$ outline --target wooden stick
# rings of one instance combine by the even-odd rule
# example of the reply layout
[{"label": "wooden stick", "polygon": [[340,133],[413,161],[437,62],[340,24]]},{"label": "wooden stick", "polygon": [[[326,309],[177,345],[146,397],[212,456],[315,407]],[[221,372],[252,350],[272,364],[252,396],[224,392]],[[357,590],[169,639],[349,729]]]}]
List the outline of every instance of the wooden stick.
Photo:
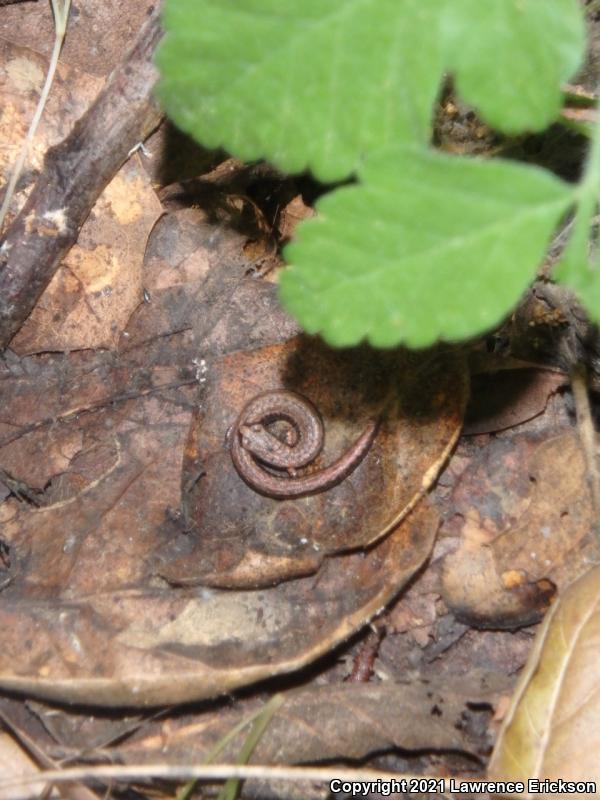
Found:
[{"label": "wooden stick", "polygon": [[135,44],[123,61],[108,78],[104,87],[92,105],[76,124],[67,138],[46,153],[44,168],[24,206],[0,242],[0,350],[6,348],[30,313],[76,239],[82,226],[98,197],[128,157],[131,150],[158,126],[163,115],[151,95],[158,76],[152,58],[162,34],[159,3],[142,28]]}]

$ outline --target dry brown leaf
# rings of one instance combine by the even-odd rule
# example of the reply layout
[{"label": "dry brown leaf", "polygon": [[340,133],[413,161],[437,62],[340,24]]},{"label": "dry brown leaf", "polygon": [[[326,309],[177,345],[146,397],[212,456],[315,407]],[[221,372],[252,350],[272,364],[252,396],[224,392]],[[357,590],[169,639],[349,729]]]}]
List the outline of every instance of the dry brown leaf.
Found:
[{"label": "dry brown leaf", "polygon": [[[4,541],[8,548],[14,580],[4,588],[0,626],[5,633],[0,661],[0,685],[54,698],[101,704],[150,704],[206,697],[306,664],[351,634],[386,604],[429,556],[438,523],[437,515],[422,504],[383,542],[366,553],[327,559],[317,575],[258,592],[217,592],[213,590],[161,588],[152,572],[152,555],[172,549],[178,537],[189,540],[168,517],[168,508],[178,508],[181,461],[191,404],[182,391],[152,391],[153,371],[136,366],[150,391],[133,392],[117,403],[119,380],[131,380],[134,362],[121,355],[117,370],[109,354],[85,353],[36,360],[37,371],[26,378],[4,375],[7,404],[4,433],[13,440],[1,450],[4,460],[24,481],[36,474],[38,509],[11,496],[2,505]],[[168,376],[158,364],[170,354],[171,341],[160,336],[161,348],[139,350],[155,359],[156,379],[183,377],[175,361]],[[48,425],[63,407],[80,407],[82,412]],[[69,385],[69,399],[60,391]]]},{"label": "dry brown leaf", "polygon": [[568,376],[559,373],[541,370],[525,369],[514,369],[472,376],[471,397],[467,411],[463,435],[500,431],[523,423],[542,413],[546,408],[549,397],[568,382]]},{"label": "dry brown leaf", "polygon": [[0,687],[53,699],[108,706],[166,704],[211,697],[309,663],[351,635],[389,602],[429,556],[439,522],[437,514],[424,501],[383,541],[365,553],[340,556],[325,562],[318,574],[259,591],[223,591],[208,589],[134,588],[95,593],[65,591],[62,599],[47,591],[45,595],[18,597],[18,581],[5,588],[0,612],[0,630],[4,631],[0,663]]},{"label": "dry brown leaf", "polygon": [[18,594],[93,593],[152,581],[151,554],[168,544],[181,528],[177,521],[181,502],[181,470],[187,430],[214,350],[240,347],[252,330],[266,337],[272,332],[262,317],[263,313],[283,337],[298,329],[276,304],[274,287],[243,276],[251,266],[240,254],[245,239],[228,226],[210,226],[199,209],[189,218],[186,212],[166,216],[150,238],[144,277],[150,300],[141,304],[121,337],[119,350],[43,354],[16,359],[11,352],[0,363],[0,466],[23,492],[8,496],[0,506],[1,548],[7,548]]},{"label": "dry brown leaf", "polygon": [[456,489],[454,499],[461,540],[459,548],[445,559],[443,579],[443,598],[458,617],[470,623],[486,627],[515,628],[541,619],[555,590],[566,586],[585,571],[598,552],[598,540],[592,528],[594,519],[586,476],[586,464],[577,433],[571,431],[543,442],[526,437],[492,440],[463,475]]},{"label": "dry brown leaf", "polygon": [[298,194],[281,210],[278,223],[278,230],[281,240],[286,241],[291,239],[298,225],[302,220],[313,217],[316,214],[313,208],[305,204],[301,194]]},{"label": "dry brown leaf", "polygon": [[[403,351],[383,353],[364,348],[336,352],[309,337],[299,337],[284,344],[224,357],[213,369],[203,403],[192,424],[186,448],[184,471],[184,506],[189,532],[185,540],[170,543],[156,572],[179,585],[199,584],[233,588],[259,587],[315,571],[328,555],[372,544],[398,522],[432,485],[459,433],[468,388],[462,357],[447,355],[427,361]],[[242,480],[233,465],[227,440],[228,432],[249,399],[261,391],[287,389],[309,398],[321,412],[325,427],[324,464],[331,463],[351,446],[371,420],[382,414],[380,429],[368,454],[352,474],[330,490],[299,499],[279,501],[257,493]]]},{"label": "dry brown leaf", "polygon": [[[522,780],[527,785],[527,779],[552,780],[595,781],[597,788],[595,794],[600,794],[600,663],[600,567],[596,566],[569,587],[552,606],[538,632],[529,659],[516,687],[511,708],[502,725],[489,766],[489,777],[494,780]],[[533,795],[539,799],[554,796],[550,790]]]},{"label": "dry brown leaf", "polygon": [[[179,506],[182,456],[194,398],[188,387],[158,390],[160,386],[187,382],[195,348],[192,334],[151,337],[152,311],[162,327],[171,299],[171,288],[157,291],[136,334],[143,345],[117,354],[85,352],[63,356],[50,355],[6,363],[0,376],[6,403],[2,410],[2,465],[33,491],[38,508],[12,495],[1,506],[3,542],[13,577],[2,593],[0,629],[4,632],[0,666],[0,685],[58,699],[110,705],[159,703],[206,697],[306,664],[346,638],[390,600],[428,557],[438,524],[437,516],[422,504],[385,541],[368,552],[328,559],[315,576],[260,591],[242,592],[165,588],[152,572],[155,556],[170,551],[178,537],[191,539],[178,528],[174,514]],[[265,289],[255,280],[244,291],[254,287],[256,308],[264,309]],[[242,336],[243,327],[230,328],[230,336]]]},{"label": "dry brown leaf", "polygon": [[[475,754],[477,745],[469,736],[464,718],[470,713],[469,702],[479,699],[432,682],[416,682],[401,684],[388,682],[377,685],[330,685],[289,692],[253,752],[250,764],[293,764],[345,759],[363,759],[373,753],[398,748],[405,750],[459,750]],[[238,702],[233,708],[221,706],[198,717],[162,720],[149,724],[135,739],[111,750],[113,758],[123,763],[151,763],[167,750],[171,764],[201,762],[223,736],[260,707],[261,702],[254,698],[249,702]],[[220,754],[220,761],[235,761],[248,732],[246,728]]]},{"label": "dry brown leaf", "polygon": [[[154,553],[163,551],[180,532],[181,468],[190,419],[214,353],[237,349],[255,336],[264,340],[286,338],[298,329],[276,304],[274,287],[247,276],[252,266],[242,254],[245,238],[226,225],[188,225],[180,243],[177,214],[170,225],[162,225],[149,248],[149,302],[143,303],[121,338],[119,351],[87,351],[16,358],[11,352],[0,363],[0,380],[3,402],[0,414],[0,462],[12,491],[0,506],[3,607],[12,621],[2,626],[5,649],[0,670],[5,679],[35,693],[47,686],[53,696],[108,704],[162,702],[174,688],[180,697],[207,696],[305,663],[356,629],[384,603],[428,555],[437,525],[435,514],[415,519],[420,528],[403,530],[398,541],[404,552],[390,563],[382,581],[377,581],[381,551],[365,564],[356,558],[356,585],[342,595],[338,580],[328,579],[340,601],[334,608],[323,601],[316,614],[328,620],[303,637],[298,630],[313,624],[306,606],[315,579],[297,589],[297,597],[248,595],[240,598],[169,589],[153,574]],[[279,653],[276,643],[287,636],[289,645]],[[238,634],[248,626],[248,640]]]},{"label": "dry brown leaf", "polygon": [[[125,51],[155,4],[155,0],[129,0],[115,4],[114,0],[94,0],[94,3],[75,3],[71,9],[65,44],[61,53],[61,62],[99,76],[107,75],[121,60]],[[0,36],[15,44],[34,48],[46,58],[50,57],[54,40],[54,25],[51,4],[42,2],[17,2],[2,8],[0,15]]]}]

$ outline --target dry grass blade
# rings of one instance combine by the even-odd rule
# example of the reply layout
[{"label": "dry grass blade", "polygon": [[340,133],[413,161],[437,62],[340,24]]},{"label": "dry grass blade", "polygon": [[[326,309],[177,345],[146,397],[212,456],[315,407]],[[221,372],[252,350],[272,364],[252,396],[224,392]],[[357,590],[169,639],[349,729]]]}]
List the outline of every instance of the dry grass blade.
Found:
[{"label": "dry grass blade", "polygon": [[53,82],[60,53],[65,39],[67,23],[71,4],[71,0],[52,0],[52,7],[54,15],[55,29],[55,41],[43,88],[29,129],[10,177],[0,211],[0,233],[2,232],[4,221],[15,189],[23,168],[32,141],[34,137],[44,109]]}]

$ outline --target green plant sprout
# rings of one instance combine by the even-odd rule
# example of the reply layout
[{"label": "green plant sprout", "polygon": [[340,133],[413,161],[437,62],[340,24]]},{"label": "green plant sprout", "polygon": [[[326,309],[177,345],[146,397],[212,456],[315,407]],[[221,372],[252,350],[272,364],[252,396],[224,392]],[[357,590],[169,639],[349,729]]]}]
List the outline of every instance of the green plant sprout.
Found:
[{"label": "green plant sprout", "polygon": [[44,85],[26,137],[23,143],[9,179],[2,204],[0,208],[0,233],[2,232],[6,215],[31,145],[44,110],[54,78],[61,50],[64,42],[71,3],[71,0],[51,0],[55,30],[55,39]]},{"label": "green plant sprout", "polygon": [[[236,764],[241,765],[247,764],[256,746],[273,718],[285,701],[286,697],[283,693],[276,693],[265,704],[236,725],[223,736],[209,752],[202,763],[207,765],[213,763],[216,758],[245,727],[252,726],[236,760]],[[217,800],[235,800],[241,787],[241,780],[232,777],[226,783],[221,791]],[[176,796],[176,800],[189,800],[195,790],[197,781],[191,779]]]},{"label": "green plant sprout", "polygon": [[294,4],[271,0],[166,0],[164,15],[166,34],[157,58],[162,75],[158,91],[162,103],[176,124],[207,147],[223,147],[242,160],[266,158],[288,174],[309,169],[323,183],[354,178],[354,184],[333,189],[316,203],[317,217],[302,223],[284,254],[289,266],[281,277],[281,300],[309,333],[319,333],[333,346],[350,346],[365,340],[376,346],[425,347],[439,340],[456,341],[479,335],[495,326],[510,312],[534,277],[555,228],[571,209],[576,213],[572,238],[555,274],[577,292],[593,318],[600,319],[600,288],[597,270],[588,257],[588,236],[600,189],[600,126],[595,124],[585,173],[579,185],[566,183],[544,169],[507,160],[445,155],[430,148],[434,107],[447,75],[451,73],[457,93],[497,130],[507,134],[543,130],[558,117],[562,101],[561,84],[573,76],[582,63],[585,47],[585,20],[578,0],[349,0],[306,0]]}]

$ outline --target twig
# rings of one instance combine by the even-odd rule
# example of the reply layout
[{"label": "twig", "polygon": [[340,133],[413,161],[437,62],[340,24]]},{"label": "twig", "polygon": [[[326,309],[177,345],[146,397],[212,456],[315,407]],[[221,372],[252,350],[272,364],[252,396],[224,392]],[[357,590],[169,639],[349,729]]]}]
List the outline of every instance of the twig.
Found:
[{"label": "twig", "polygon": [[151,94],[157,79],[157,71],[151,60],[161,36],[159,3],[141,30],[133,48],[122,63],[113,71],[99,95],[65,140],[47,151],[44,167],[27,201],[0,244],[0,350],[5,348],[28,316],[76,239],[80,229],[99,195],[126,160],[131,149],[150,134],[160,122],[162,115]]},{"label": "twig", "polygon": [[[246,779],[285,780],[292,782],[312,782],[325,783],[337,779],[341,781],[401,781],[421,780],[425,776],[413,774],[402,774],[364,769],[353,769],[332,767],[299,767],[219,764],[199,766],[177,766],[165,764],[122,766],[90,766],[42,771],[35,775],[0,782],[0,790],[22,786],[49,782],[60,783],[90,779],[104,780],[108,779],[127,780],[158,778],[174,780],[193,778],[200,780],[224,780],[232,778]],[[454,780],[458,783],[461,779],[455,776]]]},{"label": "twig", "polygon": [[371,629],[361,644],[358,652],[355,657],[351,673],[346,679],[347,682],[368,682],[374,671],[374,665],[381,642],[385,634],[385,629],[380,625]]}]

